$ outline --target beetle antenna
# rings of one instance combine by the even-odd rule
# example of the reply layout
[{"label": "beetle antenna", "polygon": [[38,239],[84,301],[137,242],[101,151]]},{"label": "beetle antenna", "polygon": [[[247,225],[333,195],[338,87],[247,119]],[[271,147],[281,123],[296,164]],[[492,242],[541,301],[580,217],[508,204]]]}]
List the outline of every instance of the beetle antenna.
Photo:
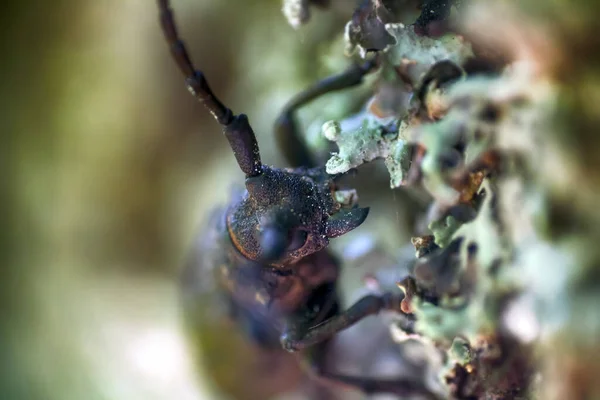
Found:
[{"label": "beetle antenna", "polygon": [[261,175],[262,165],[257,140],[245,114],[236,115],[217,98],[210,88],[204,74],[194,67],[184,42],[180,39],[169,0],[158,0],[161,24],[163,32],[171,51],[172,57],[186,78],[186,83],[190,92],[203,104],[221,125],[233,151],[240,168],[247,177]]}]

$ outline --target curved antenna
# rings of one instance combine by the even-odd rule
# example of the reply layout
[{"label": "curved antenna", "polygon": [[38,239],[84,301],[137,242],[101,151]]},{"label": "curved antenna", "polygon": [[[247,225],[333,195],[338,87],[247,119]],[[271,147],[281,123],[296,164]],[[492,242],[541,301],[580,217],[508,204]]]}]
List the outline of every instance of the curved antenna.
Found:
[{"label": "curved antenna", "polygon": [[184,43],[180,38],[177,30],[169,0],[158,0],[158,4],[162,29],[174,60],[186,78],[186,83],[190,92],[205,106],[223,128],[225,134],[233,151],[240,168],[248,177],[260,175],[262,171],[262,165],[257,140],[245,114],[234,115],[232,111],[221,103],[211,90],[203,73],[195,68]]}]

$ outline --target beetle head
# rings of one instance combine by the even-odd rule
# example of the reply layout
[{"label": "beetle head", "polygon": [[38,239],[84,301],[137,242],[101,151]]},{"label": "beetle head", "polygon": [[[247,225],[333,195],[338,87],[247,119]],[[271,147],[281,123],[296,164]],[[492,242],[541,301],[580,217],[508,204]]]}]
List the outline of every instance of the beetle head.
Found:
[{"label": "beetle head", "polygon": [[211,113],[222,127],[240,169],[246,176],[247,194],[230,209],[227,215],[227,229],[235,247],[248,259],[277,266],[291,263],[326,246],[329,238],[338,236],[353,229],[362,223],[366,217],[368,209],[357,209],[343,211],[334,198],[334,185],[332,179],[323,170],[280,170],[264,166],[261,161],[259,148],[255,135],[246,115],[242,114],[236,115],[217,98],[210,88],[204,74],[194,66],[183,42],[178,34],[169,0],[160,0],[158,4],[163,32],[175,61],[186,78],[188,89]]},{"label": "beetle head", "polygon": [[262,165],[261,174],[245,178],[247,191],[244,197],[229,210],[227,223],[230,236],[238,249],[246,258],[275,266],[282,266],[290,264],[327,246],[330,238],[338,237],[358,227],[367,217],[369,208],[343,207],[336,199],[336,185],[332,177],[321,168],[276,169]]},{"label": "beetle head", "polygon": [[292,264],[304,257],[326,247],[330,239],[344,234],[359,226],[365,219],[368,213],[368,208],[344,208],[335,199],[336,186],[333,177],[327,174],[323,168],[313,168],[279,169],[263,165],[260,159],[260,154],[256,138],[246,116],[242,114],[232,118],[224,130],[239,166],[246,176],[246,192],[242,199],[229,210],[227,218],[227,226],[232,243],[246,258],[265,265],[282,266]]}]

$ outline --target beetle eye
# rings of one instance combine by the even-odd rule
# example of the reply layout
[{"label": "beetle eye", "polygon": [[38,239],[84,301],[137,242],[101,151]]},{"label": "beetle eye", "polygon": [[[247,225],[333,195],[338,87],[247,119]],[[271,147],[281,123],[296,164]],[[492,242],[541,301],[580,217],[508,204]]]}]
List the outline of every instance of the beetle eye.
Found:
[{"label": "beetle eye", "polygon": [[289,244],[286,250],[290,252],[295,251],[303,247],[307,241],[308,235],[307,231],[299,229],[296,229],[291,232],[289,240]]}]

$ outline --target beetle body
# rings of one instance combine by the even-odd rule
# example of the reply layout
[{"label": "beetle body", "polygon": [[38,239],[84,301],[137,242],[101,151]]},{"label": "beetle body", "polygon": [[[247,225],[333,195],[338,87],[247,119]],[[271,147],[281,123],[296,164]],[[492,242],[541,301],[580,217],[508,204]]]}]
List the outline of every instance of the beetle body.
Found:
[{"label": "beetle body", "polygon": [[[197,237],[193,253],[184,270],[182,282],[187,322],[200,350],[205,355],[203,366],[222,392],[226,392],[235,399],[259,399],[298,388],[304,391],[316,390],[321,395],[328,390],[317,384],[307,384],[296,357],[282,349],[280,341],[282,330],[288,320],[301,320],[313,325],[334,315],[339,308],[336,286],[339,276],[339,262],[325,247],[329,239],[326,235],[336,236],[359,225],[366,216],[366,211],[354,208],[355,219],[333,219],[329,225],[320,223],[328,216],[320,210],[352,217],[352,209],[346,211],[334,200],[336,186],[322,169],[277,170],[269,168],[265,182],[246,181],[251,191],[272,191],[272,196],[261,193],[262,202],[255,201],[248,189],[234,192],[229,205],[215,209]],[[269,215],[272,205],[293,211],[298,221],[304,221],[302,233],[292,237],[290,251],[273,266],[258,262],[257,241],[253,239],[259,235],[259,215]],[[310,221],[314,221],[316,230],[309,233]]]},{"label": "beetle body", "polygon": [[[265,321],[264,325],[280,331],[290,319],[304,320],[313,326],[328,317],[337,304],[335,285],[339,276],[338,262],[326,249],[329,239],[343,234],[359,226],[367,216],[368,209],[342,207],[335,199],[336,185],[322,168],[277,169],[263,166],[262,175],[246,179],[246,190],[234,195],[230,205],[214,212],[207,230],[209,234],[198,241],[198,257],[187,266],[183,284],[191,283],[194,291],[194,282],[203,282],[202,288],[220,290],[235,308],[251,315],[251,319]],[[268,234],[270,230],[276,235],[285,236],[278,257],[267,262],[263,257],[265,252],[264,247],[274,242]],[[269,346],[280,346],[278,337],[260,341]],[[213,282],[207,286],[207,276],[212,276]]]},{"label": "beetle body", "polygon": [[369,208],[358,208],[355,195],[349,201],[339,202],[337,176],[328,175],[323,167],[316,166],[294,121],[294,110],[320,96],[360,84],[366,74],[378,67],[377,59],[353,65],[341,73],[322,80],[298,95],[287,104],[277,121],[275,131],[278,142],[293,168],[284,170],[262,164],[256,137],[245,114],[236,115],[215,96],[202,72],[194,67],[183,41],[179,37],[168,0],[158,0],[161,24],[173,57],[185,77],[189,91],[207,108],[221,126],[239,167],[245,176],[245,189],[234,195],[228,205],[214,212],[208,226],[204,227],[183,275],[185,309],[192,335],[197,334],[205,360],[215,362],[208,367],[219,388],[236,399],[264,399],[292,388],[300,382],[302,374],[294,360],[300,357],[319,380],[344,384],[367,393],[389,393],[401,396],[420,394],[432,397],[424,385],[406,377],[384,380],[371,377],[343,375],[330,369],[328,345],[337,334],[367,317],[385,310],[400,312],[401,292],[367,294],[345,310],[340,307],[337,292],[340,263],[326,250],[330,239],[346,234],[361,225],[368,215]]}]

